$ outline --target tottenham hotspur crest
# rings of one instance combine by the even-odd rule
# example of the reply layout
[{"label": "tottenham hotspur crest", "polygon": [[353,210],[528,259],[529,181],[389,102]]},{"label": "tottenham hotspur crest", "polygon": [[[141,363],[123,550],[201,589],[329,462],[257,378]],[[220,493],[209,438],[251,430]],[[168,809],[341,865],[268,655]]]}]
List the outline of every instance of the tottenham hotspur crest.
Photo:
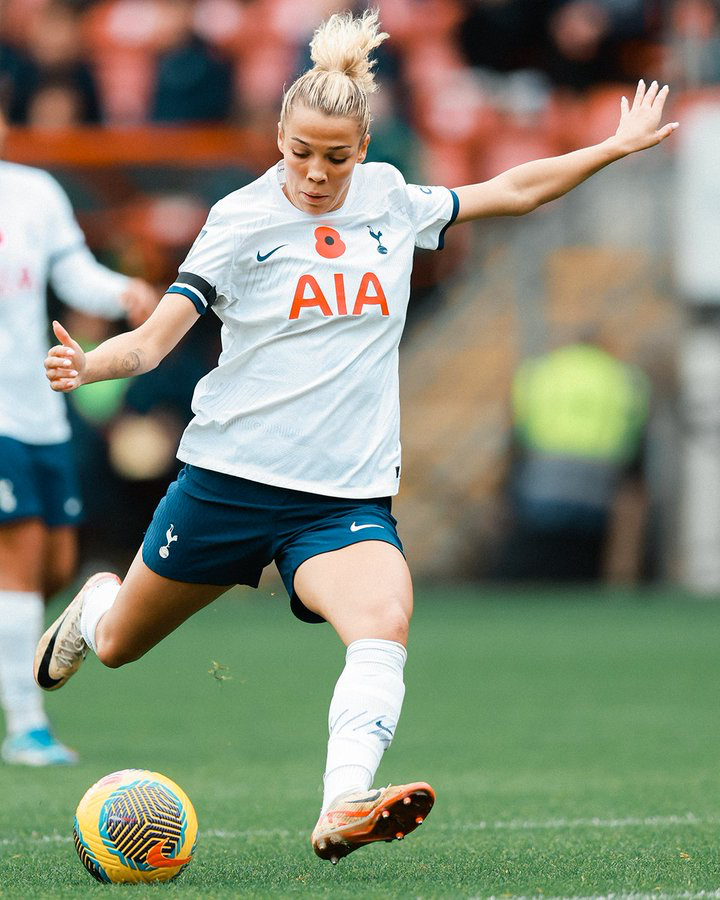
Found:
[{"label": "tottenham hotspur crest", "polygon": [[165,546],[160,547],[158,553],[164,559],[168,558],[170,551],[170,545],[174,542],[178,540],[178,535],[173,535],[174,525],[172,523],[166,533],[166,538],[167,542]]},{"label": "tottenham hotspur crest", "polygon": [[369,231],[371,237],[376,240],[378,244],[377,249],[378,253],[384,255],[388,253],[388,248],[382,244],[381,240],[382,236],[382,231],[377,230],[377,233],[373,231],[372,226],[368,225],[367,227]]}]

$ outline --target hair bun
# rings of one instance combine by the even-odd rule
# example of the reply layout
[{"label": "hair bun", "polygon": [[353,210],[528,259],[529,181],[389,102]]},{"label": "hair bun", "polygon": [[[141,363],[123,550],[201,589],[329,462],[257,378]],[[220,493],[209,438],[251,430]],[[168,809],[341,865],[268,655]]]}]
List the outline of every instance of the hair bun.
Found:
[{"label": "hair bun", "polygon": [[311,56],[315,71],[331,73],[337,72],[351,79],[364,93],[371,93],[377,90],[373,72],[376,61],[370,59],[371,52],[390,36],[386,32],[379,32],[379,18],[377,10],[366,10],[361,17],[354,17],[351,12],[337,13],[333,15],[316,30],[310,44]]}]

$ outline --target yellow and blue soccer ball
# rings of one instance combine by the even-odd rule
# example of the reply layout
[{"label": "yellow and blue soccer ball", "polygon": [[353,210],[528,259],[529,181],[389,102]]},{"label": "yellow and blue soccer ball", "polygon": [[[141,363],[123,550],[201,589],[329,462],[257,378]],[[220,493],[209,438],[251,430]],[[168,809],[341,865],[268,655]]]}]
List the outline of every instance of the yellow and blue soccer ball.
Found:
[{"label": "yellow and blue soccer ball", "polygon": [[115,883],[168,881],[178,876],[193,858],[198,832],[197,818],[191,800],[177,784],[162,774],[142,769],[126,769],[107,775],[89,788],[78,805],[75,816],[73,832],[75,846],[81,861],[90,874],[100,882]]}]

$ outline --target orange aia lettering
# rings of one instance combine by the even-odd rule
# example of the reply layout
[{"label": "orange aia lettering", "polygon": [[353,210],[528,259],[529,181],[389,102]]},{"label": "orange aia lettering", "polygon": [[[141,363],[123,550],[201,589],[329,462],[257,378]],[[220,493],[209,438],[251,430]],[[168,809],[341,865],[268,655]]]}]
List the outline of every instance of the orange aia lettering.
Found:
[{"label": "orange aia lettering", "polygon": [[[306,274],[300,277],[296,287],[291,309],[289,319],[297,319],[304,308],[318,307],[326,318],[335,315],[314,275]],[[361,279],[351,315],[356,316],[361,314],[366,306],[379,306],[383,316],[389,316],[389,311],[386,296],[378,278],[374,273],[365,273]],[[339,316],[348,316],[345,282],[342,273],[333,274],[336,309]]]},{"label": "orange aia lettering", "polygon": [[[317,281],[312,275],[307,274],[301,276],[296,287],[289,319],[298,319],[301,309],[311,307],[319,307],[324,316],[333,316],[332,311]],[[310,289],[310,296],[305,298],[306,287]]]},{"label": "orange aia lettering", "polygon": [[[388,316],[389,312],[386,298],[382,287],[376,275],[370,272],[364,274],[359,287],[352,314],[359,315],[365,305],[379,305],[383,316]],[[371,285],[373,289],[373,294],[368,294],[368,289]]]},{"label": "orange aia lettering", "polygon": [[345,290],[344,280],[342,274],[339,273],[334,275],[335,290],[337,303],[337,311],[339,315],[347,315],[347,310]]}]

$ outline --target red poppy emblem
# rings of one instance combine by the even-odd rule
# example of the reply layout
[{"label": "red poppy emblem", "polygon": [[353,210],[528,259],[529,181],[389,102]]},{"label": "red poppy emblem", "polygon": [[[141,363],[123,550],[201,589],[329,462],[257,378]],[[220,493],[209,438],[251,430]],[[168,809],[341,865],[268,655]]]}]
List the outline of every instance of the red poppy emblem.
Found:
[{"label": "red poppy emblem", "polygon": [[346,246],[339,234],[336,230],[326,226],[321,226],[315,229],[314,235],[316,239],[316,243],[315,248],[319,255],[328,259],[332,259],[340,257],[346,251]]}]

